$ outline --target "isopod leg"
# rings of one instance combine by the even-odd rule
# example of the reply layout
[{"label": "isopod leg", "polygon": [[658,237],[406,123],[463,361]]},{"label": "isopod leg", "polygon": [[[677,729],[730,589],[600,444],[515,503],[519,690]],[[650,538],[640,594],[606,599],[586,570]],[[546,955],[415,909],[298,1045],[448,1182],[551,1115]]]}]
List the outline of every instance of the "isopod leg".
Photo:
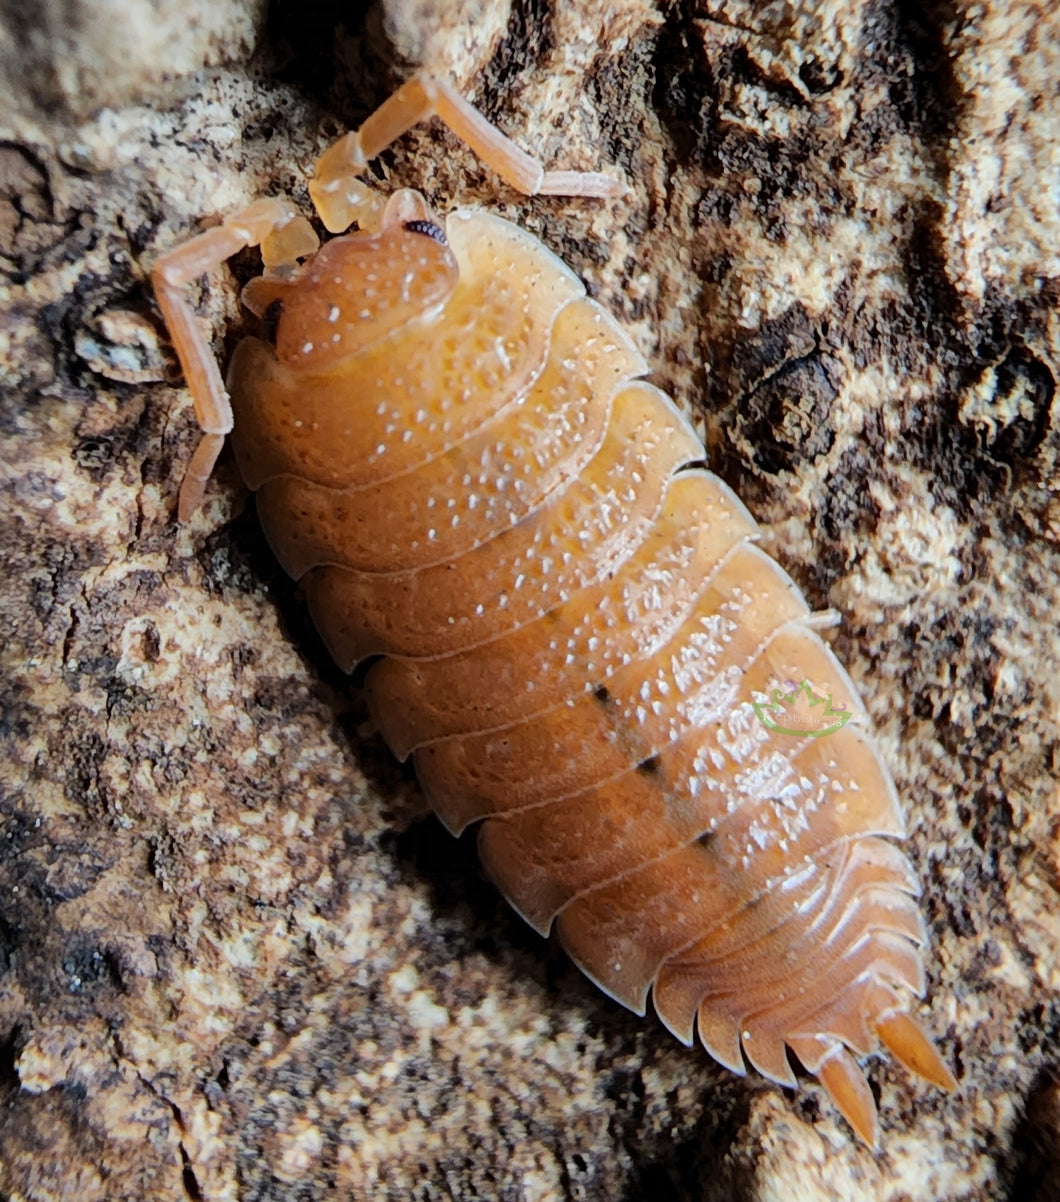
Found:
[{"label": "isopod leg", "polygon": [[368,197],[357,177],[363,174],[368,162],[412,127],[435,115],[508,184],[526,195],[545,194],[604,198],[623,194],[625,187],[620,181],[597,172],[545,171],[540,161],[523,151],[445,82],[424,73],[416,73],[392,95],[357,130],[347,134],[317,159],[309,192],[323,222],[331,232],[340,232],[360,218]]},{"label": "isopod leg", "polygon": [[178,506],[178,519],[185,522],[201,504],[207,482],[232,424],[232,411],[216,361],[199,323],[182,293],[188,283],[215,268],[243,248],[260,244],[267,267],[282,268],[315,249],[316,239],[309,225],[284,201],[263,198],[226,220],[223,224],[194,237],[159,257],[152,268],[152,284],[192,397],[197,421],[204,433],[182,481]]}]

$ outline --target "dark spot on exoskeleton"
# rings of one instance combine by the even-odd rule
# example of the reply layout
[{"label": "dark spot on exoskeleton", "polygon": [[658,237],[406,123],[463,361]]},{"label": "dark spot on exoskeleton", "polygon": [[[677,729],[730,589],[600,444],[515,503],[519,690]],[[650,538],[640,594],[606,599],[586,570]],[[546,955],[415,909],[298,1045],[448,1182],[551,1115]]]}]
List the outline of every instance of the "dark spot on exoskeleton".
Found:
[{"label": "dark spot on exoskeleton", "polygon": [[654,775],[658,773],[660,765],[660,757],[656,754],[646,758],[637,764],[637,771],[647,775]]},{"label": "dark spot on exoskeleton", "polygon": [[404,223],[404,228],[412,232],[422,234],[432,238],[444,247],[448,245],[446,235],[442,228],[432,221],[416,219]]},{"label": "dark spot on exoskeleton", "polygon": [[611,695],[606,686],[598,686],[593,690],[593,694],[596,700],[606,706],[611,700]]},{"label": "dark spot on exoskeleton", "polygon": [[282,299],[276,298],[267,306],[262,316],[262,331],[264,339],[275,346],[278,326],[284,308]]},{"label": "dark spot on exoskeleton", "polygon": [[697,837],[696,842],[701,848],[707,848],[711,845],[715,838],[715,832],[711,831],[706,831]]}]

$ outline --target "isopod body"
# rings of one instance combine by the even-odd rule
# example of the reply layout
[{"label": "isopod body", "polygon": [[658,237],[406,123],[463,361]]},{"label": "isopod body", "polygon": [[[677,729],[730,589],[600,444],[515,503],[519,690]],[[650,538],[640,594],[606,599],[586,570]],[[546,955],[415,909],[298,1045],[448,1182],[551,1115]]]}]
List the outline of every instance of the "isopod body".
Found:
[{"label": "isopod body", "polygon": [[[945,1088],[953,1079],[908,1007],[925,990],[917,880],[894,841],[904,834],[899,802],[852,683],[816,632],[809,606],[783,569],[756,545],[756,524],[728,487],[699,465],[705,449],[672,400],[644,381],[645,360],[566,266],[525,230],[484,212],[457,210],[442,224],[416,193],[398,192],[370,227],[329,241],[302,266],[252,282],[244,299],[266,321],[268,336],[241,343],[229,371],[236,457],[280,563],[303,584],[319,632],[344,670],[377,655],[365,681],[373,716],[396,755],[413,756],[419,780],[441,820],[455,834],[478,822],[482,862],[512,905],[541,933],[555,929],[576,964],[609,995],[642,1014],[650,992],[661,1021],[687,1045],[696,1034],[721,1064],[795,1086],[788,1050],[816,1075],[865,1141],[876,1142],[875,1102],[855,1058],[884,1043],[909,1067]],[[829,733],[761,722],[754,708],[796,681],[852,718]]]}]

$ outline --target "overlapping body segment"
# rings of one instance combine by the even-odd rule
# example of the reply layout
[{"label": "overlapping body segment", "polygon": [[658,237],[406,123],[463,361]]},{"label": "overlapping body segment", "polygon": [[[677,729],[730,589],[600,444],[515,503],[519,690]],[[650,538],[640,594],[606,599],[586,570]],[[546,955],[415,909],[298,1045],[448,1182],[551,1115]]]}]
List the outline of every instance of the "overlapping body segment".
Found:
[{"label": "overlapping body segment", "polygon": [[[864,1140],[876,1142],[876,1104],[855,1058],[884,1045],[913,1070],[946,1089],[955,1082],[909,1008],[926,987],[916,879],[895,841],[904,835],[898,799],[853,684],[820,638],[807,602],[782,568],[757,545],[757,525],[730,490],[702,467],[704,447],[672,401],[644,380],[645,360],[563,263],[523,229],[482,212],[456,211],[443,228],[416,193],[398,193],[361,231],[333,241],[299,268],[300,237],[285,233],[286,268],[248,286],[246,303],[263,318],[265,337],[243,343],[229,370],[237,458],[279,562],[302,583],[320,633],[342,669],[376,656],[365,682],[374,719],[396,755],[409,757],[438,816],[454,834],[477,822],[482,861],[514,907],[542,933],[555,930],[577,964],[610,995],[642,1014],[650,992],[661,1021],[687,1044],[695,1033],[722,1064],[794,1086],[789,1050],[817,1077]],[[542,172],[441,84],[417,76],[359,132],[320,158],[311,192],[328,228],[343,229],[367,193],[357,180],[369,152],[434,111],[526,190],[615,192],[603,176]],[[188,317],[171,291],[215,246],[250,242],[248,221],[189,244],[188,262],[160,275],[165,310],[201,391],[219,388],[189,349]],[[207,424],[202,454],[208,472],[218,436]],[[287,228],[273,207],[262,246]],[[202,495],[203,468],[191,467],[189,494]],[[800,695],[810,708],[784,716]]]}]

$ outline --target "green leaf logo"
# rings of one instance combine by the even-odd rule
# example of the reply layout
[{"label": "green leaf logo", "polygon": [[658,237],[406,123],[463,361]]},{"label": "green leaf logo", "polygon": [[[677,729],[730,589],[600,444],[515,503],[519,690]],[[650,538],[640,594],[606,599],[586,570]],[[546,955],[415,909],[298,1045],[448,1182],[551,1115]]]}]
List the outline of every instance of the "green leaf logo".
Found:
[{"label": "green leaf logo", "polygon": [[848,722],[852,715],[850,711],[833,706],[831,693],[822,698],[813,692],[808,680],[803,682],[786,693],[779,688],[775,688],[769,701],[752,701],[755,713],[764,726],[773,731],[784,734],[817,738],[837,731]]}]

